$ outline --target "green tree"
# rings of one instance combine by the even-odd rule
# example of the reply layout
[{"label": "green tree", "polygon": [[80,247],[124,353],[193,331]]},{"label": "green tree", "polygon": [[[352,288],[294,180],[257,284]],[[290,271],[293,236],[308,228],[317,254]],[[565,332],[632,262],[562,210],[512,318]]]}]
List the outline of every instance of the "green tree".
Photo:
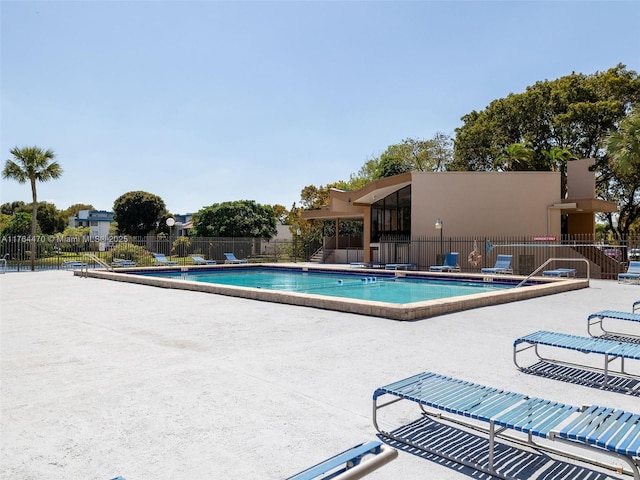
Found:
[{"label": "green tree", "polygon": [[199,236],[218,237],[246,237],[272,239],[276,234],[276,214],[270,206],[262,206],[254,201],[243,200],[216,204],[203,208],[194,215],[194,234]]},{"label": "green tree", "polygon": [[132,191],[122,195],[115,200],[113,208],[114,218],[118,225],[118,233],[136,236],[143,236],[156,229],[159,225],[161,220],[167,213],[164,201],[158,196],[154,194],[142,191]]},{"label": "green tree", "polygon": [[[63,231],[67,223],[67,218],[58,210],[54,204],[46,202],[39,202],[37,212],[37,220],[40,232],[47,235],[51,235]],[[27,212],[32,211],[32,206],[29,204],[19,208],[18,211],[23,211]]]},{"label": "green tree", "polygon": [[11,216],[18,211],[22,211],[21,209],[25,206],[25,202],[21,201],[13,201],[15,202],[5,203],[0,206],[0,213]]},{"label": "green tree", "polygon": [[531,148],[530,144],[525,142],[521,143],[515,143],[508,145],[496,159],[494,163],[494,168],[500,171],[512,171],[535,170],[532,161],[534,157],[534,152]]},{"label": "green tree", "polygon": [[270,206],[274,212],[277,222],[282,225],[286,225],[288,220],[289,212],[283,205],[277,204],[273,204],[275,205],[270,205]]},{"label": "green tree", "polygon": [[630,174],[640,177],[640,106],[635,113],[626,118],[621,122],[618,130],[610,134],[606,141],[606,150],[613,169],[622,174]]},{"label": "green tree", "polygon": [[0,233],[0,236],[5,237],[10,237],[14,236],[19,237],[29,237],[32,223],[31,214],[26,212],[18,212],[12,216]]},{"label": "green tree", "polygon": [[551,171],[559,171],[561,174],[561,198],[564,199],[567,195],[567,162],[575,157],[568,148],[564,148],[553,146],[549,151],[541,151],[548,165],[543,170],[549,169]]},{"label": "green tree", "polygon": [[376,176],[379,160],[378,158],[372,158],[367,160],[364,165],[360,168],[358,172],[351,174],[348,183],[353,190],[359,189],[376,180]]},{"label": "green tree", "polygon": [[95,210],[92,204],[88,204],[79,203],[73,205],[62,211],[63,216],[67,219],[70,217],[78,217],[80,210]]},{"label": "green tree", "polygon": [[408,138],[397,144],[391,145],[375,160],[374,179],[384,178],[390,176],[411,171],[444,171],[448,169],[453,157],[452,141],[449,136],[441,132],[437,132],[433,138],[428,140]]},{"label": "green tree", "polygon": [[[317,187],[313,185],[310,185],[303,188],[301,192],[301,200],[300,202],[303,209],[308,210],[316,209],[328,205],[330,200],[329,187]],[[296,208],[294,203],[292,211]]]},{"label": "green tree", "polygon": [[621,64],[606,71],[588,75],[574,73],[552,81],[540,81],[529,87],[524,92],[493,101],[482,111],[474,111],[462,117],[463,125],[456,130],[453,169],[475,171],[492,170],[497,159],[509,145],[528,142],[534,153],[531,162],[537,170],[547,170],[551,168],[543,152],[549,152],[554,147],[570,150],[575,158],[603,158],[602,142],[609,132],[617,126],[640,100],[640,78],[636,72],[628,70]]},{"label": "green tree", "polygon": [[85,236],[88,236],[90,233],[90,227],[77,227],[67,226],[63,231],[56,236],[58,241],[62,241],[65,239],[73,238],[76,239],[81,239]]},{"label": "green tree", "polygon": [[165,213],[160,217],[156,231],[163,234],[168,235],[172,234],[176,231],[174,228],[167,225],[167,219],[172,218],[175,225],[175,216],[165,210]]},{"label": "green tree", "polygon": [[384,152],[380,159],[376,173],[376,179],[379,179],[389,177],[410,171],[410,166],[404,161],[402,157],[394,155],[395,152]]},{"label": "green tree", "polygon": [[613,215],[608,215],[607,219],[611,228],[618,237],[629,234],[633,225],[640,217],[640,107],[635,112],[620,123],[619,128],[608,136],[605,142],[605,147],[608,158],[608,168],[605,173],[606,181],[601,182],[606,188],[603,196],[614,197],[618,203],[619,209],[617,224],[614,229]]},{"label": "green tree", "polygon": [[43,182],[61,177],[63,171],[58,162],[54,161],[56,155],[51,149],[43,150],[37,146],[20,148],[15,147],[9,152],[13,155],[13,159],[8,159],[5,164],[2,174],[3,178],[13,179],[21,183],[29,182],[31,186],[32,196],[31,243],[30,253],[31,267],[31,271],[35,270],[36,245],[37,221],[38,211],[37,190],[36,186],[37,182]]},{"label": "green tree", "polygon": [[12,215],[8,215],[0,212],[0,232],[4,229],[7,224],[8,224],[12,217]]}]

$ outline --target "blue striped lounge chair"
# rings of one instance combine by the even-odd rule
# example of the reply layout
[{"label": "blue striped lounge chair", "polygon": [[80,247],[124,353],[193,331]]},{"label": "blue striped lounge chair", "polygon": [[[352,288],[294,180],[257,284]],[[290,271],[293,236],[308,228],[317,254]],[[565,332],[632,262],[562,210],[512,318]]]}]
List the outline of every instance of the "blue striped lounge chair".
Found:
[{"label": "blue striped lounge chair", "polygon": [[460,272],[460,267],[458,263],[459,252],[446,252],[445,257],[443,265],[430,266],[429,270],[433,272]]},{"label": "blue striped lounge chair", "polygon": [[556,269],[543,271],[543,276],[555,277],[559,277],[576,278],[576,269],[570,268],[558,268]]},{"label": "blue striped lounge chair", "polygon": [[196,265],[213,265],[217,264],[216,260],[207,260],[200,256],[191,256],[192,259]]},{"label": "blue striped lounge chair", "polygon": [[69,260],[71,261],[64,261],[62,265],[63,269],[76,269],[85,267],[88,265],[84,262],[79,261],[75,261]]},{"label": "blue striped lounge chair", "polygon": [[[640,414],[595,405],[575,406],[482,385],[430,372],[424,372],[376,389],[373,395],[373,425],[383,438],[394,440],[404,445],[433,454],[500,478],[509,478],[513,465],[503,454],[497,440],[502,438],[523,445],[565,456],[573,463],[577,459],[593,464],[594,452],[615,459],[610,465],[603,462],[599,464],[620,472],[620,461],[627,463],[635,480],[640,479]],[[378,420],[381,409],[396,405],[403,400],[418,404],[420,413],[440,423],[470,427],[488,437],[488,442],[459,442],[455,449],[451,449],[451,441],[437,443],[428,441],[437,434],[437,429],[414,422],[408,425],[402,420],[399,428],[383,431]],[[551,478],[554,466],[550,465],[545,472],[541,472],[536,478]],[[406,419],[407,408],[400,408],[396,419]],[[390,413],[385,413],[385,427],[393,424]]]},{"label": "blue striped lounge chair", "polygon": [[385,264],[385,269],[388,270],[414,270],[418,267],[416,263],[408,262],[410,263],[397,263]]},{"label": "blue striped lounge chair", "polygon": [[494,267],[487,267],[481,269],[481,273],[500,274],[512,274],[513,272],[511,267],[512,255],[499,254],[497,257]]},{"label": "blue striped lounge chair", "polygon": [[157,265],[165,265],[163,266],[170,265],[178,265],[178,261],[172,261],[168,260],[164,254],[156,253],[151,254],[154,256]]},{"label": "blue striped lounge chair", "polygon": [[[513,345],[513,361],[520,371],[571,381],[577,380],[581,383],[606,388],[613,387],[610,381],[614,375],[618,378],[623,377],[632,381],[629,386],[623,384],[614,388],[628,391],[632,393],[636,392],[640,379],[640,375],[630,373],[624,368],[632,361],[640,361],[640,344],[603,338],[585,337],[556,332],[544,331],[538,331],[516,339]],[[549,358],[540,354],[540,348],[547,350],[557,348],[579,352],[580,361],[587,354],[601,355],[604,360],[602,369],[589,362],[573,361],[568,358],[561,360]],[[588,371],[600,373],[592,377],[579,374],[571,369],[548,369],[547,365],[572,366],[577,367],[582,371]],[[536,355],[529,355],[534,359],[530,365],[524,366],[518,363],[518,358],[524,351],[531,351]],[[619,370],[613,371],[612,364],[615,360],[619,360]]]},{"label": "blue striped lounge chair", "polygon": [[[640,335],[634,333],[629,331],[620,331],[620,326],[626,324],[623,322],[640,322],[640,313],[609,310],[603,310],[589,315],[587,319],[587,331],[592,337],[605,338],[635,342],[640,343]],[[606,318],[609,323],[614,323],[618,324],[618,330],[605,329],[603,324]]]},{"label": "blue striped lounge chair", "polygon": [[[289,477],[285,480],[324,480],[345,478],[354,479],[359,478],[377,469],[395,459],[398,454],[397,450],[386,445],[379,441],[373,441],[360,444],[317,464],[291,477]],[[365,461],[361,460],[366,457]]]},{"label": "blue striped lounge chair", "polygon": [[134,267],[137,265],[134,261],[126,259],[117,259],[113,260],[112,265],[114,267]]},{"label": "blue striped lounge chair", "polygon": [[626,273],[618,273],[618,283],[627,281],[632,282],[640,282],[640,261],[630,261],[629,265]]},{"label": "blue striped lounge chair", "polygon": [[236,257],[234,253],[224,253],[225,257],[226,258],[225,263],[236,264],[241,264],[248,263],[248,259],[239,259]]}]

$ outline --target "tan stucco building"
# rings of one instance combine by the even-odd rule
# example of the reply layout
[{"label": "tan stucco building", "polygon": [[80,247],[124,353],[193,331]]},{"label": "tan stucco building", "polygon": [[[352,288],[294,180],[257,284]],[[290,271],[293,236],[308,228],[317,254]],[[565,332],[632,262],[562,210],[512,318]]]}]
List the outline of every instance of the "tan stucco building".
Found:
[{"label": "tan stucco building", "polygon": [[[365,262],[373,259],[381,235],[399,235],[415,237],[436,235],[435,224],[439,219],[447,236],[510,236],[559,238],[564,233],[571,235],[595,234],[595,213],[600,212],[616,212],[616,203],[600,200],[595,197],[595,176],[592,170],[595,161],[591,159],[569,161],[567,173],[567,198],[561,198],[561,177],[559,172],[411,172],[378,180],[357,191],[331,190],[330,205],[321,209],[303,212],[303,218],[328,220],[359,219],[363,221],[363,253]],[[562,215],[567,215],[566,231],[562,232]]]}]

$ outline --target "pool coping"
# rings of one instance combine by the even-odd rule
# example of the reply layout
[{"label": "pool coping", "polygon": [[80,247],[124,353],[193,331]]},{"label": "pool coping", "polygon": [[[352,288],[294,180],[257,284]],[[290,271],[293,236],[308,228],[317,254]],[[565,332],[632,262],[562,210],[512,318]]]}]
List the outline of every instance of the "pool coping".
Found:
[{"label": "pool coping", "polygon": [[123,268],[113,271],[96,269],[86,270],[75,270],[73,275],[166,288],[170,288],[237,297],[248,299],[316,308],[385,318],[402,321],[412,321],[454,312],[511,302],[590,287],[588,279],[576,279],[531,277],[531,281],[538,284],[524,287],[448,298],[403,304],[393,304],[374,301],[350,299],[305,293],[274,291],[250,287],[231,286],[140,275],[140,273],[161,272],[184,272],[188,271],[249,268],[293,269],[302,271],[339,272],[352,274],[404,276],[435,279],[470,279],[484,282],[516,283],[527,277],[514,275],[495,275],[460,273],[446,273],[419,271],[383,272],[377,269],[360,268],[356,270],[352,267],[339,265],[332,266],[295,264],[235,264],[227,265]]}]

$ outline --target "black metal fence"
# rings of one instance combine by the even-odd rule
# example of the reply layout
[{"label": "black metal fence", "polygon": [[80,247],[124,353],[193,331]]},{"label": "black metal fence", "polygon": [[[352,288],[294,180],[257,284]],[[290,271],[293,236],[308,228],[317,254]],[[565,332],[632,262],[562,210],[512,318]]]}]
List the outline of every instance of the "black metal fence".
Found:
[{"label": "black metal fence", "polygon": [[[551,258],[574,259],[585,259],[589,261],[590,278],[617,279],[617,274],[626,271],[629,259],[640,260],[634,256],[640,246],[640,235],[629,236],[620,241],[605,241],[592,235],[573,236],[557,238],[545,236],[535,237],[514,236],[510,237],[414,237],[410,238],[390,237],[381,239],[375,260],[385,263],[415,263],[420,270],[426,270],[432,265],[442,265],[446,252],[459,252],[459,264],[463,272],[479,272],[481,268],[494,266],[498,254],[507,254],[512,256],[512,267],[515,274],[528,275]],[[582,261],[559,261],[551,263],[548,269],[564,267],[576,269],[579,276],[586,276],[587,264]]]},{"label": "black metal fence", "polygon": [[[36,270],[63,269],[85,263],[89,266],[99,266],[93,258],[98,258],[102,262],[110,264],[117,260],[131,260],[139,266],[152,266],[157,263],[152,253],[161,253],[181,265],[195,264],[192,256],[198,256],[221,263],[225,261],[224,253],[232,253],[238,258],[247,259],[251,262],[283,262],[302,261],[308,257],[304,242],[296,237],[292,240],[273,240],[269,241],[257,238],[223,238],[148,236],[144,237],[112,236],[101,238],[88,236],[76,237],[46,236],[35,237],[36,259]],[[7,255],[7,271],[30,271],[31,238],[26,236],[4,237],[0,245],[0,256]]]},{"label": "black metal fence", "polygon": [[[629,259],[640,260],[632,256],[640,249],[640,235],[633,235],[618,241],[606,241],[592,235],[554,237],[438,237],[384,237],[373,250],[374,260],[384,263],[413,263],[422,271],[433,265],[442,265],[446,252],[459,252],[459,265],[463,272],[478,272],[481,267],[494,265],[498,254],[512,254],[512,267],[515,274],[528,275],[550,258],[588,259],[591,278],[616,279],[618,273],[626,271]],[[141,266],[151,266],[157,264],[152,253],[162,253],[182,266],[194,264],[193,255],[221,263],[225,261],[224,253],[231,252],[238,258],[245,258],[254,263],[308,261],[320,246],[319,242],[307,242],[301,235],[290,239],[269,241],[255,238],[187,237],[150,236],[144,237],[114,236],[103,238],[87,236],[80,237],[40,236],[35,239],[37,270],[70,268],[75,261],[97,267],[97,263],[89,253],[108,265],[117,260],[130,260]],[[30,251],[32,244],[30,237],[3,237],[0,246],[0,255],[8,254],[7,271],[30,271]],[[350,237],[344,241],[324,241],[325,252],[317,261],[331,263],[349,263],[363,260],[364,248]],[[567,267],[576,268],[580,276],[586,276],[586,264],[582,262],[557,262],[549,268]],[[468,256],[475,251],[481,258],[471,263]]]}]

